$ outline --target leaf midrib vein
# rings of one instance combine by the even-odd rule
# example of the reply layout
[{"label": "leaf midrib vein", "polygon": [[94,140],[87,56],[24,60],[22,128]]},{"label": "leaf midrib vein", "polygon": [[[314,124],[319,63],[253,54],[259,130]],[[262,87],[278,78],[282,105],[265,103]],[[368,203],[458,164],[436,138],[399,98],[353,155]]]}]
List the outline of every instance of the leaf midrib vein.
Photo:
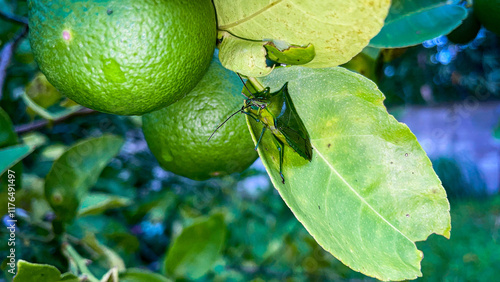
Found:
[{"label": "leaf midrib vein", "polygon": [[284,0],[278,0],[276,1],[271,3],[265,6],[259,10],[252,14],[244,18],[240,19],[236,21],[235,22],[220,26],[219,27],[220,30],[227,30],[233,27],[248,21],[256,17],[272,7],[282,2]]},{"label": "leaf midrib vein", "polygon": [[312,147],[315,149],[315,153],[320,156],[323,160],[331,169],[341,180],[343,182],[344,182],[351,191],[367,206],[379,217],[391,227],[399,233],[405,238],[411,242],[413,243],[413,241],[409,238],[393,225],[388,221],[378,212],[353,188],[342,176],[333,166],[333,165],[329,163],[327,159],[321,154],[317,148],[313,145]]}]

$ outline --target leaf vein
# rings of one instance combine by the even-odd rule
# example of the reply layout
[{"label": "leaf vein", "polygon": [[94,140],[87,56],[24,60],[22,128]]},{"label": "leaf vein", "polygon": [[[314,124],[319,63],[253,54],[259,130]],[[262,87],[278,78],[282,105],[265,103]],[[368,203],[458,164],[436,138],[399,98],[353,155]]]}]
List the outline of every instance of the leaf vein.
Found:
[{"label": "leaf vein", "polygon": [[315,149],[315,153],[320,156],[323,160],[330,168],[351,191],[368,207],[379,217],[385,222],[392,228],[399,233],[405,238],[411,242],[414,242],[409,238],[393,225],[388,221],[377,211],[352,187],[342,176],[333,166],[320,152],[313,144],[313,148]]},{"label": "leaf vein", "polygon": [[276,1],[271,3],[265,6],[259,10],[252,14],[246,17],[236,21],[235,22],[220,26],[219,27],[220,30],[227,30],[238,25],[248,21],[256,17],[264,12],[269,9],[278,4],[282,2],[284,0],[278,0]]}]

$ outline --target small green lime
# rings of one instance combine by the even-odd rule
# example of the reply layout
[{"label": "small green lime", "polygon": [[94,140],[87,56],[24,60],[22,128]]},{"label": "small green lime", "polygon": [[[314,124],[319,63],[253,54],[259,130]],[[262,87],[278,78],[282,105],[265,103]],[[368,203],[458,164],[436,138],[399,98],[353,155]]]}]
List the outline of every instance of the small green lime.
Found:
[{"label": "small green lime", "polygon": [[500,36],[500,0],[473,0],[473,6],[474,12],[478,19],[484,27]]},{"label": "small green lime", "polygon": [[217,127],[232,113],[240,109],[243,104],[244,98],[241,94],[242,84],[236,74],[223,67],[215,56],[208,71],[196,87],[184,98],[169,107],[147,114],[143,116],[143,129],[146,140],[151,151],[164,169],[195,180],[204,180],[209,178],[243,171],[256,160],[257,154],[243,114],[238,114],[233,117],[218,130],[208,143],[207,140]]},{"label": "small green lime", "polygon": [[188,93],[203,76],[210,62],[216,42],[216,24],[214,7],[210,0],[167,0],[163,1],[151,0],[94,0],[90,1],[68,0],[28,0],[29,12],[30,42],[37,63],[50,82],[63,94],[84,106],[104,112],[125,115],[140,115],[172,104]]}]

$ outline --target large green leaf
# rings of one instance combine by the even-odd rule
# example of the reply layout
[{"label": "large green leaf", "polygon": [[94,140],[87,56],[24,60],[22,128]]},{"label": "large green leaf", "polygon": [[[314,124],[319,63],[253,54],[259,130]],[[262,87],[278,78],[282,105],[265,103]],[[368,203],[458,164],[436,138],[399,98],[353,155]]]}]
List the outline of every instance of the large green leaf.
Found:
[{"label": "large green leaf", "polygon": [[[449,237],[450,233],[449,203],[441,183],[432,168],[431,163],[409,128],[388,114],[383,104],[384,96],[370,80],[340,67],[323,69],[290,67],[277,69],[268,76],[260,80],[264,86],[270,86],[273,92],[282,87],[285,82],[289,82],[289,91],[298,112],[308,130],[313,148],[313,158],[311,162],[306,161],[289,147],[285,147],[283,172],[286,182],[282,185],[278,170],[278,153],[269,130],[265,134],[258,151],[275,187],[297,218],[322,247],[353,269],[382,280],[396,280],[411,279],[421,275],[420,264],[423,255],[416,247],[414,241],[425,240],[432,232]],[[247,120],[255,142],[261,131],[261,125],[252,120]]]},{"label": "large green leaf", "polygon": [[61,274],[59,270],[53,266],[44,264],[35,264],[27,262],[23,260],[19,260],[17,264],[18,270],[17,275],[14,277],[13,282],[50,282],[59,281],[61,277]]},{"label": "large green leaf", "polygon": [[222,214],[214,214],[208,218],[204,218],[199,220],[193,224],[183,229],[180,235],[172,242],[165,261],[165,269],[168,274],[177,277],[184,277],[190,279],[197,279],[203,276],[213,265],[219,256],[222,249],[226,233],[226,226]]},{"label": "large green leaf", "polygon": [[6,171],[28,155],[33,151],[33,147],[25,145],[17,145],[15,146],[11,146],[4,149],[0,149],[0,176]]},{"label": "large green leaf", "polygon": [[[364,48],[372,37],[378,33],[382,26],[390,5],[390,0],[362,0],[344,1],[318,0],[314,1],[292,0],[258,0],[254,1],[240,0],[215,0],[214,2],[217,12],[219,30],[227,31],[236,36],[241,38],[260,41],[278,40],[283,41],[291,45],[302,46],[313,45],[316,53],[315,58],[305,66],[312,67],[327,67],[336,66],[346,62]],[[248,61],[242,52],[241,61]]]},{"label": "large green leaf", "polygon": [[78,207],[80,202],[87,192],[96,182],[101,172],[109,161],[118,153],[124,141],[121,137],[110,135],[105,135],[101,137],[84,140],[71,147],[56,160],[53,165],[46,178],[45,185],[45,196],[58,217],[63,221],[67,221],[71,220],[76,216]]},{"label": "large green leaf", "polygon": [[395,48],[416,45],[439,36],[447,34],[460,25],[467,15],[467,10],[463,7],[456,4],[446,2],[439,0],[394,0],[384,26],[377,36],[370,41],[370,46],[382,48]]}]

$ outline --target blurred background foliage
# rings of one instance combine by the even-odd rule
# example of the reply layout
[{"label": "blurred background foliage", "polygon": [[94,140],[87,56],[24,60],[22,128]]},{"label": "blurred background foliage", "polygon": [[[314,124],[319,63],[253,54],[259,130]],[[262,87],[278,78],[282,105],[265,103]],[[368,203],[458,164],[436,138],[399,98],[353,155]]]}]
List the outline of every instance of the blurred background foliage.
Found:
[{"label": "blurred background foliage", "polygon": [[[22,187],[17,190],[16,200],[18,221],[17,240],[17,256],[29,262],[51,264],[62,272],[83,270],[78,264],[92,260],[87,269],[97,277],[104,276],[112,266],[120,270],[134,268],[203,280],[308,280],[363,281],[372,279],[351,270],[322,249],[295,218],[270,183],[268,176],[259,160],[242,174],[199,182],[187,179],[162,170],[148,149],[141,130],[140,118],[109,115],[80,108],[50,89],[40,76],[27,39],[20,38],[10,63],[3,74],[1,107],[8,115],[21,141],[37,147],[22,163]],[[453,44],[444,35],[416,46],[398,49],[384,49],[379,53],[367,49],[345,66],[375,80],[387,98],[386,103],[391,113],[414,129],[424,122],[432,125],[432,121],[407,116],[417,110],[424,114],[455,112],[457,106],[475,105],[462,119],[476,119],[477,124],[487,124],[488,138],[474,139],[474,124],[453,129],[473,138],[466,147],[452,153],[438,149],[428,152],[450,198],[452,222],[452,235],[450,240],[435,235],[417,245],[425,254],[422,264],[423,280],[436,281],[495,281],[500,273],[500,225],[499,166],[500,68],[499,36],[483,28],[467,44]],[[122,150],[106,166],[82,203],[77,218],[64,230],[65,245],[61,245],[60,235],[51,228],[54,213],[44,195],[44,179],[56,159],[79,140],[111,133],[124,139]],[[208,265],[187,260],[178,262],[189,270],[164,268],[169,252],[186,252],[175,244],[176,240],[190,242],[200,250],[200,256],[215,262]],[[0,17],[0,45],[2,49],[23,30],[22,26]],[[12,15],[27,15],[26,1],[0,0],[0,11]],[[474,152],[478,150],[486,151],[487,163],[480,163],[473,153],[465,162],[461,152]],[[442,136],[429,135],[430,130],[423,128],[422,135],[415,131],[420,141],[429,139],[435,145]],[[6,269],[8,246],[4,242],[0,246],[1,268]],[[6,191],[2,183],[1,203],[3,224],[5,224]],[[9,235],[2,226],[1,241],[6,242]],[[0,145],[4,147],[18,142],[11,138]],[[0,282],[11,278],[5,272],[1,272]],[[8,132],[10,126],[6,123],[0,130]],[[459,138],[444,143],[448,147]],[[185,234],[187,225],[193,233]],[[218,246],[214,251],[206,246]],[[140,275],[132,271],[128,275]]]}]

